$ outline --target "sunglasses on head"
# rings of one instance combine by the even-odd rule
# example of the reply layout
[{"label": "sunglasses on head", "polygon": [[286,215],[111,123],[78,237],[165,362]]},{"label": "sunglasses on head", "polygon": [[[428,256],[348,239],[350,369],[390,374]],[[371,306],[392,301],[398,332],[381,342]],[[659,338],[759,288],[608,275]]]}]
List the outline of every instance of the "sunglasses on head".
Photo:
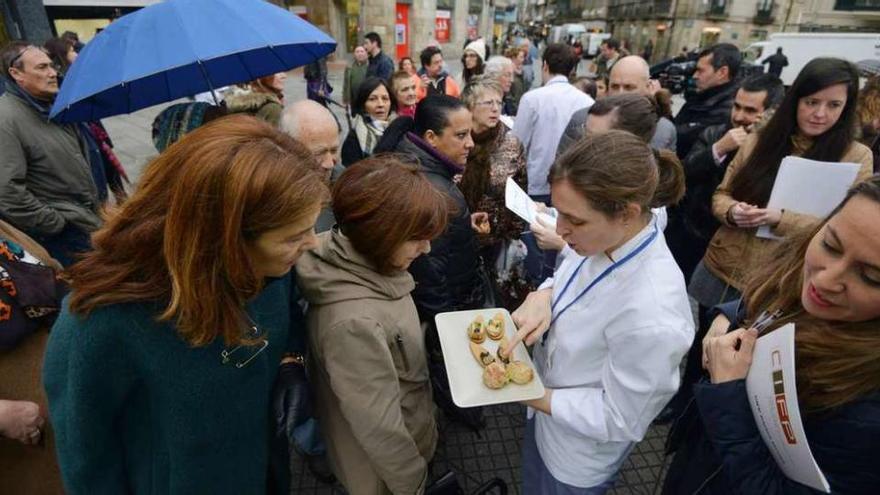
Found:
[{"label": "sunglasses on head", "polygon": [[32,45],[27,45],[29,46],[24,47],[16,56],[11,59],[9,65],[7,69],[13,68],[14,66],[18,61],[24,54],[26,52],[30,49],[32,48],[36,48],[36,47]]}]

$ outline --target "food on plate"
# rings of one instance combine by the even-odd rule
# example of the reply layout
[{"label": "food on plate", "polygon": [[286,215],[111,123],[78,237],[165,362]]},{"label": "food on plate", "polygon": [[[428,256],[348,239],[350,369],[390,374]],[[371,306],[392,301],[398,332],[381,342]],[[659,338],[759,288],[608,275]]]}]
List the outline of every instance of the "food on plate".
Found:
[{"label": "food on plate", "polygon": [[510,356],[502,353],[502,349],[503,349],[507,346],[508,342],[507,338],[503,338],[498,342],[498,347],[496,352],[497,360],[502,363],[506,365],[510,362]]},{"label": "food on plate", "polygon": [[504,335],[504,314],[498,311],[489,321],[486,325],[486,332],[489,338],[495,340],[500,340]]},{"label": "food on plate", "polygon": [[509,380],[517,384],[523,385],[531,382],[534,376],[534,370],[522,361],[511,361],[506,367],[506,373]]},{"label": "food on plate", "polygon": [[508,381],[507,373],[504,365],[497,362],[492,362],[484,368],[482,380],[486,386],[491,389],[499,389],[505,386]]},{"label": "food on plate", "polygon": [[482,346],[474,342],[470,342],[470,348],[472,353],[481,366],[485,367],[494,362],[495,362],[495,358],[491,354],[491,353]]},{"label": "food on plate", "polygon": [[468,327],[468,335],[471,341],[479,344],[484,342],[486,338],[486,331],[483,317],[479,314],[474,320]]}]

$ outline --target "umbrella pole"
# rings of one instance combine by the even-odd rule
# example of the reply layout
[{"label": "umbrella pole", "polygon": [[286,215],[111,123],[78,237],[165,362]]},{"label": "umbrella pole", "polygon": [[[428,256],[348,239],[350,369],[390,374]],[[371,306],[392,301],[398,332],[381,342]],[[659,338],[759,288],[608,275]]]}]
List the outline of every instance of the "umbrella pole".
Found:
[{"label": "umbrella pole", "polygon": [[218,100],[212,83],[202,62],[203,61],[198,61],[199,67],[208,85],[211,94],[215,104],[215,106],[221,106]]}]

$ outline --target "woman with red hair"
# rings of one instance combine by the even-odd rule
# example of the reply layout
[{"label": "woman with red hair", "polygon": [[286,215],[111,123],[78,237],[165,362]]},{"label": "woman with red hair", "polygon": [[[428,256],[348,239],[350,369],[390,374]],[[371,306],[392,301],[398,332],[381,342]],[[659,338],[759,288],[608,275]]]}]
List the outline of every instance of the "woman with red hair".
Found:
[{"label": "woman with red hair", "polygon": [[291,269],[303,253],[315,246],[314,224],[327,194],[312,156],[293,139],[252,117],[230,116],[201,127],[167,149],[148,166],[137,190],[123,206],[109,214],[104,226],[93,235],[94,249],[68,270],[71,292],[51,333],[45,357],[44,380],[65,489],[68,494],[119,493],[265,493],[267,485],[270,393],[285,352],[299,350],[291,326],[297,315]]}]

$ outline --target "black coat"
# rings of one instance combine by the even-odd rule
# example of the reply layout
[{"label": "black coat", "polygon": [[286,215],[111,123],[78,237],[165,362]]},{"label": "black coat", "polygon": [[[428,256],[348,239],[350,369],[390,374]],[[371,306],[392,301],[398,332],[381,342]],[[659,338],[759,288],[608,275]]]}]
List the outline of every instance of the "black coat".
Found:
[{"label": "black coat", "polygon": [[738,81],[734,81],[691,95],[674,119],[677,133],[677,153],[680,158],[686,157],[702,131],[708,126],[722,124],[729,121],[732,106],[738,87]]},{"label": "black coat", "polygon": [[694,269],[704,255],[710,240],[720,225],[712,211],[712,198],[714,193],[724,176],[728,165],[736,153],[729,153],[719,165],[715,162],[712,147],[732,127],[728,118],[728,122],[707,127],[702,131],[688,154],[682,162],[685,170],[686,182],[686,193],[680,203],[668,209],[669,220],[665,233],[671,252],[688,280]]},{"label": "black coat", "polygon": [[788,59],[784,55],[779,53],[775,53],[763,61],[762,64],[769,64],[768,73],[779,77],[784,67],[789,65]]},{"label": "black coat", "polygon": [[470,221],[470,212],[463,195],[453,181],[453,173],[446,164],[411,141],[409,137],[405,137],[398,144],[395,151],[416,157],[424,174],[434,187],[450,197],[456,208],[445,232],[431,242],[431,252],[416,259],[409,269],[417,284],[412,296],[422,321],[433,321],[434,315],[441,312],[471,309],[479,306],[483,299],[481,280],[478,274],[478,246]]},{"label": "black coat", "polygon": [[[749,403],[744,379],[719,384],[701,383],[694,386],[695,400],[672,429],[682,435],[678,438],[672,433],[678,448],[664,484],[663,495],[695,494],[704,495],[734,494],[795,495],[821,493],[787,478],[779,468],[759,433]],[[804,428],[813,456],[825,475],[834,494],[877,494],[880,487],[880,395],[875,393],[824,414],[802,414]],[[737,302],[725,305],[724,311],[735,327],[742,321],[734,308]]]}]

